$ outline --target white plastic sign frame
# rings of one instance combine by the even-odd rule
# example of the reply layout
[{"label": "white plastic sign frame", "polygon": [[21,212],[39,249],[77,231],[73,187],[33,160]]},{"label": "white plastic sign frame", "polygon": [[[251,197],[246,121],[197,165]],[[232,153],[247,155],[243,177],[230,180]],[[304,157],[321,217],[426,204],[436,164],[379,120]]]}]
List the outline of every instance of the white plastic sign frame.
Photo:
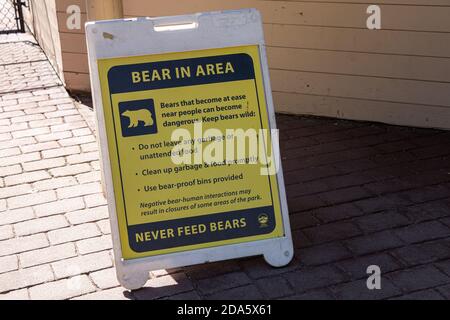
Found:
[{"label": "white plastic sign frame", "polygon": [[[243,10],[202,13],[180,16],[153,18],[143,18],[90,22],[86,23],[86,32],[88,47],[90,71],[93,99],[96,111],[103,177],[106,188],[117,276],[122,286],[130,290],[138,289],[144,286],[148,280],[150,271],[165,269],[245,257],[263,255],[267,263],[275,267],[283,267],[290,263],[294,255],[284,183],[283,172],[281,167],[277,175],[284,231],[284,237],[196,250],[130,260],[123,260],[122,255],[111,168],[108,147],[98,66],[98,59],[148,55],[252,45],[257,45],[259,49],[270,128],[276,129],[275,115],[270,83],[261,17],[257,9],[245,9]],[[191,25],[195,28],[165,28],[165,26]],[[278,148],[273,148],[274,156],[280,157]],[[161,27],[168,30],[160,31]]]}]

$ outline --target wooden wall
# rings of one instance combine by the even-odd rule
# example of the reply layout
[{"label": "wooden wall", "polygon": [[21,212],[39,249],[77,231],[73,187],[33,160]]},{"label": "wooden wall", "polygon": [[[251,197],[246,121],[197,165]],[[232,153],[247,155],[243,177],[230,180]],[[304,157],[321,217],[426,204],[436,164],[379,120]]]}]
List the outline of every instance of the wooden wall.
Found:
[{"label": "wooden wall", "polygon": [[[169,0],[123,0],[126,17],[173,15],[203,11],[257,7],[263,16],[275,104],[279,112],[320,115],[350,119],[367,120],[404,125],[427,127],[450,128],[450,0],[311,0],[273,1],[253,0],[191,0],[187,1]],[[86,51],[83,33],[64,30],[64,23],[60,22],[62,53],[65,78],[69,87],[76,90],[89,90]],[[367,30],[366,25],[368,4],[380,4],[382,16],[382,30]],[[74,4],[75,0],[57,0],[58,16],[62,21],[67,3]]]},{"label": "wooden wall", "polygon": [[[56,0],[56,9],[58,20],[58,26],[60,34],[62,57],[64,72],[64,77],[66,85],[69,89],[76,91],[90,91],[90,86],[88,65],[86,41],[85,40],[84,25],[87,19],[86,8],[86,0]],[[80,6],[82,19],[81,26],[81,30],[69,30],[67,27],[67,17],[68,19],[67,8],[71,5],[76,5]]]}]

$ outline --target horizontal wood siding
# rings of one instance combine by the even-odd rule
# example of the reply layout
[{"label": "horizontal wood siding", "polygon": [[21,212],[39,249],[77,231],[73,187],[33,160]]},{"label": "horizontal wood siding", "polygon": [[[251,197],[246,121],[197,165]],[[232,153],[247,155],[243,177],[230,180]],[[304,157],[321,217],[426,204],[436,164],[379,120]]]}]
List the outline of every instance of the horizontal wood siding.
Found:
[{"label": "horizontal wood siding", "polygon": [[[444,128],[450,129],[450,18],[450,0],[313,0],[304,1],[222,0],[154,0],[150,1],[124,0],[124,12],[126,17],[145,16],[165,16],[205,11],[256,7],[263,15],[270,69],[276,109],[281,112],[300,114],[311,114],[361,120],[370,120],[403,125]],[[77,90],[89,90],[85,39],[83,32],[64,29],[65,4],[78,1],[57,0],[65,76],[68,85]],[[382,12],[382,30],[373,31],[366,28],[366,9],[371,4],[379,4]]]},{"label": "horizontal wood siding", "polygon": [[[70,90],[77,91],[90,91],[90,85],[87,53],[84,29],[84,25],[87,20],[86,5],[86,0],[56,0],[56,6],[61,43],[62,57],[64,72],[64,77],[66,85]],[[67,13],[67,8],[71,5],[79,5],[82,13],[81,30],[69,30],[67,27],[67,19],[69,16]]]}]

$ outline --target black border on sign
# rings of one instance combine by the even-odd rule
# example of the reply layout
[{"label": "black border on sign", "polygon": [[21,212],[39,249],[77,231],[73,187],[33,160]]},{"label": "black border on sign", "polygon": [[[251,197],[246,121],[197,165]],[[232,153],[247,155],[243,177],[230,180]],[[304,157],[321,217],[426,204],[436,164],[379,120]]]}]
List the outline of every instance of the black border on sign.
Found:
[{"label": "black border on sign", "polygon": [[[120,155],[118,147],[116,121],[114,113],[114,109],[111,92],[109,92],[111,109],[113,120],[114,135],[120,176],[121,187],[121,191],[124,208],[127,227],[127,239],[129,238],[128,229],[129,226],[127,212],[125,196],[123,185],[122,168],[120,160]],[[260,122],[261,129],[264,128],[262,119],[261,110],[261,106],[258,87],[256,77],[257,79],[255,64],[253,58],[249,55],[252,61],[252,64],[255,71],[253,80],[255,86]],[[271,177],[272,176],[268,175],[268,179],[270,192],[271,202],[271,206],[274,207],[273,192],[271,181]],[[275,219],[275,229],[277,225],[276,219],[277,213],[274,209]],[[110,91],[109,78],[107,77],[108,90]],[[228,82],[247,81],[245,80],[237,80],[235,81],[226,81]],[[203,85],[209,85],[207,84],[195,84],[190,86]],[[268,121],[269,130],[271,131],[270,121]],[[267,164],[267,152],[265,152],[266,160],[265,158]],[[178,246],[177,248],[182,248],[187,246]],[[210,56],[204,56],[200,58],[207,58]],[[239,239],[237,238],[232,238],[228,240]],[[264,148],[266,145],[266,141],[264,141]],[[135,91],[130,91],[128,93],[137,92]],[[117,66],[114,66],[109,69],[110,70]],[[266,112],[268,112],[267,107],[266,103]],[[129,248],[134,251],[130,245]],[[259,69],[259,73],[263,71]],[[151,90],[143,90],[146,91],[153,91]],[[265,167],[268,168],[268,163]],[[258,58],[260,58],[259,53],[258,54]],[[210,213],[213,214],[219,214],[218,213]],[[125,259],[128,260],[134,260],[132,259]],[[165,61],[171,61],[170,59]],[[157,88],[152,90],[158,90]],[[273,147],[273,141],[272,143],[272,149]],[[281,203],[280,205],[280,211],[281,209]],[[120,240],[122,244],[122,239],[120,239]],[[210,83],[213,84],[218,84],[216,83]],[[256,45],[258,48],[260,46]],[[217,247],[213,245],[212,247]],[[265,97],[265,91],[264,94]]]}]

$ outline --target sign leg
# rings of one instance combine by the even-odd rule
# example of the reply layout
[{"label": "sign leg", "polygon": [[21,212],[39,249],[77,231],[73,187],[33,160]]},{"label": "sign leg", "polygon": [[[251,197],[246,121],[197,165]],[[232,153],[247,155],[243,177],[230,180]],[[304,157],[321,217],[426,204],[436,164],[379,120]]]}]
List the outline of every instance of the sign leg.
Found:
[{"label": "sign leg", "polygon": [[264,254],[264,258],[267,263],[271,266],[277,268],[279,268],[287,266],[292,260],[294,256],[294,252],[292,247],[293,246],[289,245],[288,241],[284,241],[285,243],[280,244],[278,250],[270,250],[265,253]]},{"label": "sign leg", "polygon": [[133,290],[137,290],[143,288],[149,279],[149,272],[138,272],[119,275],[118,279],[120,284],[127,289],[133,291]]}]

